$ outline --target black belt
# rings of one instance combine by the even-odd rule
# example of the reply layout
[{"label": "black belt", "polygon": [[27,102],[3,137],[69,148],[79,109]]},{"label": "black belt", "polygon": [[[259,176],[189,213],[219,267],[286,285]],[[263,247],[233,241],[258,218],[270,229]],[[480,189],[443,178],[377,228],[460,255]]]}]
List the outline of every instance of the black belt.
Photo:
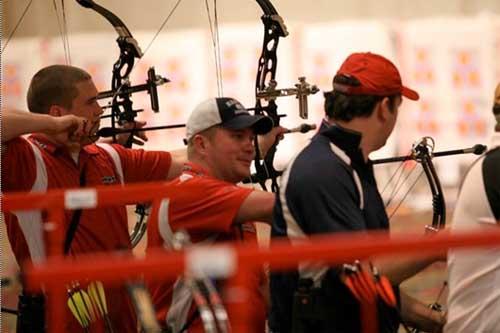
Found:
[{"label": "black belt", "polygon": [[22,294],[19,295],[18,308],[18,313],[16,329],[16,333],[45,333],[45,299],[43,295],[28,295]]}]

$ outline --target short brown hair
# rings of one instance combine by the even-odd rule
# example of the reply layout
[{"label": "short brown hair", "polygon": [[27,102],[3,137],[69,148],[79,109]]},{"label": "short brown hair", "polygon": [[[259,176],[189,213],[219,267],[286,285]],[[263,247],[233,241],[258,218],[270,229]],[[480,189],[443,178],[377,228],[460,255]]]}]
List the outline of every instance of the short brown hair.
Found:
[{"label": "short brown hair", "polygon": [[37,72],[31,80],[27,95],[27,102],[29,110],[34,113],[47,114],[52,105],[59,105],[69,109],[72,105],[73,100],[77,97],[78,93],[76,84],[84,81],[91,80],[90,74],[79,68],[66,65],[53,65],[44,68]]}]

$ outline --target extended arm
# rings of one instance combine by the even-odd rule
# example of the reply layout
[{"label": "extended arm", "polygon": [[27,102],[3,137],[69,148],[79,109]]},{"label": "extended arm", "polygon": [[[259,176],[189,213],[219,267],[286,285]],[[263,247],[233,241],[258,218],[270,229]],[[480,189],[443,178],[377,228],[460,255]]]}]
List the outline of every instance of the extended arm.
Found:
[{"label": "extended arm", "polygon": [[170,168],[168,172],[167,179],[169,180],[173,179],[181,174],[185,163],[187,162],[187,149],[183,148],[185,149],[180,149],[173,151],[170,152],[171,158],[172,159]]},{"label": "extended arm", "polygon": [[84,134],[86,123],[86,119],[72,115],[68,115],[59,117],[55,117],[44,114],[38,114],[17,110],[2,110],[1,135],[1,142],[7,142],[21,135],[32,133],[41,133],[49,135],[68,133],[73,136],[80,136]]},{"label": "extended arm", "polygon": [[259,221],[271,223],[275,199],[275,195],[274,193],[257,190],[255,190],[251,193],[250,193],[241,206],[235,218],[234,223],[236,224],[243,223],[251,221]]},{"label": "extended arm", "polygon": [[430,255],[424,256],[405,256],[396,258],[393,256],[373,259],[372,262],[378,269],[381,274],[387,276],[393,285],[398,285],[407,279],[415,275],[433,263],[441,259],[446,260],[440,257],[442,256]]},{"label": "extended arm", "polygon": [[426,332],[441,332],[446,320],[445,314],[432,309],[416,299],[403,292],[400,293],[401,305],[401,313],[403,321],[410,325]]}]

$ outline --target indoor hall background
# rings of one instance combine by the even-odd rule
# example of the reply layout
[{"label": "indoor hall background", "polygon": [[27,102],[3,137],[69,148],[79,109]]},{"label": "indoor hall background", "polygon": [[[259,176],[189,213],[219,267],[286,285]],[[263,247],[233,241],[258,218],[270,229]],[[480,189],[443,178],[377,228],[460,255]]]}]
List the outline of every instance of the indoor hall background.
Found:
[{"label": "indoor hall background", "polygon": [[[273,3],[289,28],[290,35],[279,42],[277,79],[280,87],[291,87],[301,75],[324,90],[329,90],[333,73],[348,53],[355,51],[371,51],[383,54],[399,65],[405,81],[420,92],[422,98],[418,103],[407,102],[403,105],[398,126],[388,145],[375,158],[407,153],[412,142],[425,135],[434,136],[438,150],[469,146],[476,143],[485,143],[492,130],[491,106],[493,90],[500,77],[500,3],[496,1],[362,1],[316,0],[308,3],[294,0],[280,0]],[[197,0],[183,0],[167,25],[132,75],[132,83],[137,84],[144,82],[146,69],[154,64],[157,73],[170,78],[172,82],[160,88],[160,114],[143,113],[142,117],[152,125],[183,122],[194,105],[206,97],[217,94],[213,51],[204,2]],[[31,77],[40,67],[54,63],[64,63],[64,50],[52,1],[34,1],[14,37],[1,55],[2,75],[2,108],[10,106],[26,109],[25,94]],[[259,6],[253,1],[218,0],[223,83],[225,94],[235,96],[249,106],[253,105],[254,80],[263,34]],[[118,56],[114,30],[103,18],[71,1],[65,1],[69,45],[73,64],[91,71],[100,91],[109,89],[112,64]],[[110,9],[124,21],[144,49],[176,1],[160,0],[136,1],[128,0],[101,0],[101,4]],[[393,219],[394,233],[421,227],[430,220],[431,199],[426,182],[422,178]],[[449,222],[461,174],[475,157],[461,156],[435,160],[446,191]],[[444,278],[443,265],[437,265],[407,284],[405,288],[432,302]],[[28,2],[23,0],[2,1],[2,47]],[[183,130],[152,133],[147,148],[169,149],[182,147]],[[289,157],[306,143],[310,135],[293,134],[279,145],[277,165],[285,165]],[[283,122],[288,126],[295,126],[299,121],[296,101],[292,98],[279,100],[280,111],[289,115]],[[15,272],[16,267],[2,229],[2,248],[3,274]],[[322,115],[322,95],[310,96],[311,122],[319,123]],[[396,166],[376,167],[380,188],[387,182]],[[9,306],[15,304],[15,288],[2,288],[2,303]],[[144,94],[134,96],[135,106],[147,108],[149,97]],[[12,331],[12,319],[5,315],[2,330]],[[267,230],[263,226],[259,235],[266,239]]]}]

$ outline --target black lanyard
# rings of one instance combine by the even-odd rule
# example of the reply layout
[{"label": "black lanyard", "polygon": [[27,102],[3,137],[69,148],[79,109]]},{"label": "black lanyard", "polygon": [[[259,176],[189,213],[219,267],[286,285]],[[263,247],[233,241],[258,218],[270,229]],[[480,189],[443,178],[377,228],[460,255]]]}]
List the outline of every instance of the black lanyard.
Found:
[{"label": "black lanyard", "polygon": [[[79,224],[82,212],[82,209],[76,209],[73,213],[70,224],[67,231],[64,244],[64,255],[68,254],[77,229]],[[83,188],[86,184],[86,169],[87,163],[85,163],[81,170],[79,180],[79,186]]]}]

